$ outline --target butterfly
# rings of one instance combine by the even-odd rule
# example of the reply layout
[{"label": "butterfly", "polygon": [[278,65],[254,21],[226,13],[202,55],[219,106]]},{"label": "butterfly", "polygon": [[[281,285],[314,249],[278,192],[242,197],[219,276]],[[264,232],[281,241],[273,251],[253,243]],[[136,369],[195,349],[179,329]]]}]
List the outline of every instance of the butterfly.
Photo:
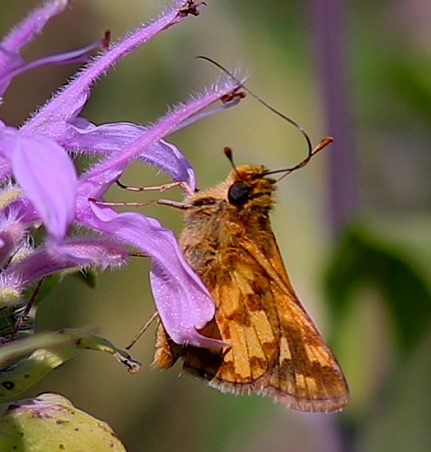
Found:
[{"label": "butterfly", "polygon": [[[156,348],[153,366],[164,369],[171,368],[178,359],[182,359],[184,370],[207,381],[210,386],[225,393],[242,394],[254,393],[269,397],[288,408],[308,412],[328,412],[340,410],[349,402],[349,389],[343,373],[337,361],[299,300],[287,274],[270,224],[270,211],[273,206],[277,180],[271,177],[275,172],[261,165],[243,165],[235,167],[232,160],[233,168],[226,180],[213,188],[191,194],[185,200],[183,209],[185,225],[179,240],[185,258],[211,293],[216,306],[215,317],[199,332],[205,336],[222,340],[230,345],[219,351],[174,343],[160,322],[157,331]],[[289,172],[304,165],[308,159],[295,167],[285,171]]]}]

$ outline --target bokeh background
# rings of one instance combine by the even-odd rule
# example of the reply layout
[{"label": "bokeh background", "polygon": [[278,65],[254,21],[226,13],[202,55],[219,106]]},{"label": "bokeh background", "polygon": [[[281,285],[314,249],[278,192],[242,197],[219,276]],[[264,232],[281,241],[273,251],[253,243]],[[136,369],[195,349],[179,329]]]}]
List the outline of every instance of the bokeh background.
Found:
[{"label": "bokeh background", "polygon": [[[28,397],[47,391],[58,391],[72,400],[75,405],[108,422],[131,451],[376,451],[429,450],[431,446],[431,154],[431,3],[423,0],[351,1],[321,0],[301,1],[209,0],[199,15],[167,31],[125,59],[97,84],[83,115],[95,123],[129,121],[146,124],[218,77],[218,69],[194,57],[205,54],[229,68],[238,68],[249,75],[248,86],[269,103],[301,124],[316,143],[329,134],[336,141],[307,167],[281,182],[272,224],[287,267],[301,300],[318,324],[339,359],[351,387],[352,402],[341,414],[313,415],[292,412],[256,396],[240,397],[224,395],[181,373],[179,365],[167,373],[150,369],[154,347],[154,327],[149,330],[133,350],[133,356],[144,364],[140,373],[132,376],[105,355],[92,352],[82,353],[23,394]],[[225,177],[230,168],[222,152],[223,146],[233,147],[237,163],[262,163],[273,169],[292,165],[304,157],[305,145],[300,133],[249,97],[237,107],[196,124],[170,137],[194,165],[200,187],[211,186]],[[149,262],[136,257],[123,269],[100,274],[97,289],[91,289],[72,277],[66,278],[41,306],[38,316],[38,330],[88,326],[123,348],[155,309],[148,281]],[[26,59],[85,45],[109,27],[114,41],[132,27],[158,14],[159,0],[72,0],[68,12],[50,22],[44,33],[25,50]],[[0,108],[0,117],[11,125],[18,125],[72,75],[77,66],[43,68],[20,76],[11,85]],[[0,29],[3,33],[38,2],[2,0]],[[122,181],[132,185],[149,185],[168,181],[154,170],[138,164],[127,170]],[[178,232],[182,226],[179,213],[160,207],[144,210]],[[108,194],[111,200],[128,200],[126,193],[114,189]]]}]

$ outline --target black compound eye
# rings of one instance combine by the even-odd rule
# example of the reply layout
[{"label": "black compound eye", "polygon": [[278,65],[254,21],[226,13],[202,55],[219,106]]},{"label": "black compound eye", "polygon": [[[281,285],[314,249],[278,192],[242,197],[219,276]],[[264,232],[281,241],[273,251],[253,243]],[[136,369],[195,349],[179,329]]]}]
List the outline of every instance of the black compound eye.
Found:
[{"label": "black compound eye", "polygon": [[237,206],[244,205],[248,201],[251,189],[251,186],[244,182],[240,181],[231,185],[228,191],[228,199],[230,203]]}]

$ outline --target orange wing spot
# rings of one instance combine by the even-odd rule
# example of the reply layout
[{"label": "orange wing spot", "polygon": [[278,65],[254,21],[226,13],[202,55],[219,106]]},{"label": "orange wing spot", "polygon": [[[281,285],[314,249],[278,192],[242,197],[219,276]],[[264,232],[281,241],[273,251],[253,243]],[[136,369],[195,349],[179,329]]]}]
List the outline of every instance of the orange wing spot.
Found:
[{"label": "orange wing spot", "polygon": [[285,360],[286,361],[292,360],[292,357],[290,349],[287,338],[283,336],[282,336],[280,340],[280,345],[279,364],[281,366]]},{"label": "orange wing spot", "polygon": [[265,312],[261,310],[262,311],[253,311],[249,313],[250,318],[255,330],[261,344],[272,343],[276,340],[273,332],[273,328]]},{"label": "orange wing spot", "polygon": [[308,389],[308,391],[307,391],[310,396],[313,397],[313,395],[319,394],[319,393],[315,378],[308,376],[305,377],[305,382],[306,386]]},{"label": "orange wing spot", "polygon": [[330,358],[327,353],[326,350],[318,346],[317,347],[312,345],[307,344],[303,344],[308,358],[310,362],[318,362],[322,367],[330,365]]},{"label": "orange wing spot", "polygon": [[238,289],[235,285],[227,284],[220,289],[220,300],[229,300],[229,303],[222,303],[224,304],[218,308],[222,310],[225,317],[232,317],[237,312],[244,308],[241,304],[242,297],[238,290]]},{"label": "orange wing spot", "polygon": [[255,291],[249,281],[253,281],[254,277],[253,272],[247,271],[249,270],[246,266],[241,266],[241,273],[232,273],[231,277],[233,283],[243,296],[250,295],[254,295]]},{"label": "orange wing spot", "polygon": [[251,378],[252,373],[249,360],[246,340],[243,333],[243,329],[236,324],[231,322],[230,326],[233,361],[235,373],[239,375],[241,379],[247,380]]},{"label": "orange wing spot", "polygon": [[295,375],[296,389],[296,393],[302,396],[306,394],[306,382],[305,377],[303,374],[299,373],[296,372]]}]

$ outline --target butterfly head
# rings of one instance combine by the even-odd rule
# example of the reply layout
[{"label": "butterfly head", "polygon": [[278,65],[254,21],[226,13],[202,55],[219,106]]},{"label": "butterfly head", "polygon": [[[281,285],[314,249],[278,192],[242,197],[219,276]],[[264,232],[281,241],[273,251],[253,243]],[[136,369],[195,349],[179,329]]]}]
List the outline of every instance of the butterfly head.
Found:
[{"label": "butterfly head", "polygon": [[[224,151],[233,168],[226,182],[228,186],[227,198],[230,204],[240,207],[245,206],[251,202],[258,200],[257,204],[263,204],[269,206],[273,203],[271,194],[275,189],[275,183],[279,181],[291,173],[307,165],[311,158],[332,142],[332,138],[326,138],[313,150],[310,144],[308,156],[298,164],[292,167],[278,170],[270,170],[262,165],[244,165],[236,167],[234,163],[231,148],[225,147]],[[274,174],[282,174],[276,179],[267,177]]]},{"label": "butterfly head", "polygon": [[243,165],[233,168],[226,181],[227,193],[227,201],[233,206],[238,208],[257,207],[264,207],[269,208],[273,203],[272,194],[276,188],[275,186],[276,180],[272,178],[265,177],[269,170],[264,165]]}]

